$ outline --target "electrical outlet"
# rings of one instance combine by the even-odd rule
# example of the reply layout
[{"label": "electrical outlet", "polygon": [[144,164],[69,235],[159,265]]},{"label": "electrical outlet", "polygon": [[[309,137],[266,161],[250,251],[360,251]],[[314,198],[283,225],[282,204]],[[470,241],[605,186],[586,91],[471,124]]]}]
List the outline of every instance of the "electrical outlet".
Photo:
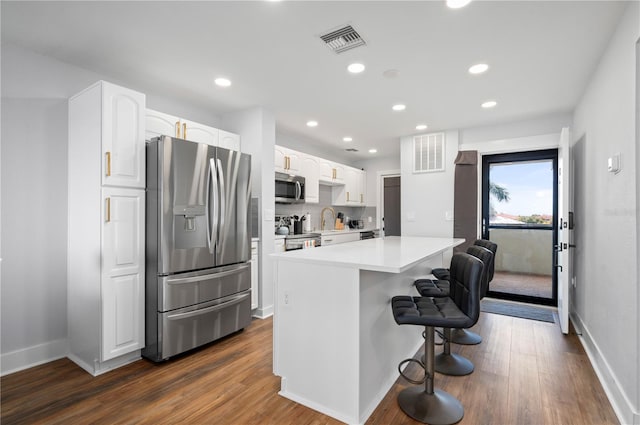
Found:
[{"label": "electrical outlet", "polygon": [[289,292],[288,291],[284,291],[284,297],[283,301],[285,306],[289,306],[291,303],[291,296]]}]

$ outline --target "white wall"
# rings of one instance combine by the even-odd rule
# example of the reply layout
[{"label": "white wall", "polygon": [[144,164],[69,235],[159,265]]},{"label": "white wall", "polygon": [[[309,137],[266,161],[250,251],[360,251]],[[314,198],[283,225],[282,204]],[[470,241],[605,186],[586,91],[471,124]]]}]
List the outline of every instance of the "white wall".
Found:
[{"label": "white wall", "polygon": [[445,131],[445,172],[413,173],[413,136],[403,137],[401,141],[401,190],[402,194],[401,217],[401,231],[403,236],[453,237],[454,183],[455,170],[454,163],[458,150],[458,130]]},{"label": "white wall", "polygon": [[240,134],[243,151],[252,155],[252,196],[258,198],[259,223],[259,250],[260,256],[259,264],[260,286],[258,311],[254,314],[263,318],[273,314],[274,302],[273,260],[268,255],[274,252],[274,224],[273,220],[275,200],[274,195],[275,191],[274,172],[275,119],[270,112],[261,108],[255,108],[249,110],[224,116],[223,120],[229,131]]},{"label": "white wall", "polygon": [[[637,232],[637,171],[635,158],[637,154],[636,127],[639,113],[636,102],[636,44],[640,36],[640,2],[630,2],[619,26],[574,113],[573,142],[575,165],[575,244],[575,259],[577,286],[572,293],[573,302],[571,309],[574,320],[582,331],[583,338],[622,423],[640,423],[639,408],[640,404],[639,307]],[[622,171],[618,174],[607,173],[607,157],[620,152],[622,159]]]}]

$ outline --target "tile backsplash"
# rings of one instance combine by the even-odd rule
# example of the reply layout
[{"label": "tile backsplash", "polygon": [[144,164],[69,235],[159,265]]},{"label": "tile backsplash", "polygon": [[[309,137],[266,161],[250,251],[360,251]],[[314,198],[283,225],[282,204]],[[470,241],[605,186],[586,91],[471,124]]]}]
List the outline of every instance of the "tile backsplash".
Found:
[{"label": "tile backsplash", "polygon": [[[318,231],[321,227],[321,219],[320,214],[323,208],[331,205],[331,186],[320,185],[320,190],[319,203],[289,204],[275,204],[275,213],[276,217],[283,216],[291,216],[293,215],[302,216],[309,212],[311,216],[311,225],[312,231]],[[376,222],[376,207],[353,207],[337,206],[333,208],[336,213],[341,212],[347,217],[351,219],[362,219],[366,228],[374,227]],[[325,211],[325,217],[326,223],[325,230],[333,229],[334,225],[331,214]],[[368,224],[368,217],[371,217],[372,222]]]}]

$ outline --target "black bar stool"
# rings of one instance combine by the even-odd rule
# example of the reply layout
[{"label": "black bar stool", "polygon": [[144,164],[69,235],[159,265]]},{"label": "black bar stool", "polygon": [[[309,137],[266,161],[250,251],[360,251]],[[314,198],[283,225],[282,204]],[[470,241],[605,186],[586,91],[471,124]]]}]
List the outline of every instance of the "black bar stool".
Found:
[{"label": "black bar stool", "polygon": [[[494,274],[494,269],[495,257],[498,246],[490,240],[478,239],[474,241],[474,246],[479,246],[487,249],[492,252],[493,256],[489,262],[485,262],[485,267],[487,275],[486,280],[483,280],[483,288],[480,295],[481,299],[485,297],[488,290],[489,284],[493,278]],[[465,329],[455,329],[451,331],[451,342],[462,345],[472,345],[479,344],[482,340],[481,336],[475,333]],[[432,274],[439,280],[449,281],[449,269],[443,268],[437,268],[432,270]],[[416,285],[416,287],[421,294],[420,288]],[[469,249],[467,249],[467,253],[469,253]]]},{"label": "black bar stool", "polygon": [[[392,298],[392,309],[395,321],[400,325],[417,325],[425,327],[424,363],[414,359],[403,360],[399,365],[399,370],[406,362],[418,362],[425,370],[425,376],[421,381],[408,380],[413,383],[424,383],[424,389],[420,386],[408,387],[399,393],[398,402],[401,408],[407,415],[420,422],[438,425],[454,424],[462,419],[464,410],[460,402],[453,396],[441,390],[434,389],[435,360],[434,351],[434,327],[455,328],[469,328],[477,322],[479,315],[479,301],[480,283],[483,267],[483,262],[467,253],[458,253],[453,256],[451,263],[450,296],[437,299],[426,297],[396,296]],[[400,370],[401,375],[406,378],[405,374]]]}]

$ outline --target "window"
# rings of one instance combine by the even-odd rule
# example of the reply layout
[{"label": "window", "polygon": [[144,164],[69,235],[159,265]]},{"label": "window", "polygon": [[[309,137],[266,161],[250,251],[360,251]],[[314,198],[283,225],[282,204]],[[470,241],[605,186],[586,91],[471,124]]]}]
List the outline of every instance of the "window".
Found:
[{"label": "window", "polygon": [[414,137],[414,173],[440,171],[445,171],[444,160],[445,151],[444,147],[444,133],[433,133]]}]

